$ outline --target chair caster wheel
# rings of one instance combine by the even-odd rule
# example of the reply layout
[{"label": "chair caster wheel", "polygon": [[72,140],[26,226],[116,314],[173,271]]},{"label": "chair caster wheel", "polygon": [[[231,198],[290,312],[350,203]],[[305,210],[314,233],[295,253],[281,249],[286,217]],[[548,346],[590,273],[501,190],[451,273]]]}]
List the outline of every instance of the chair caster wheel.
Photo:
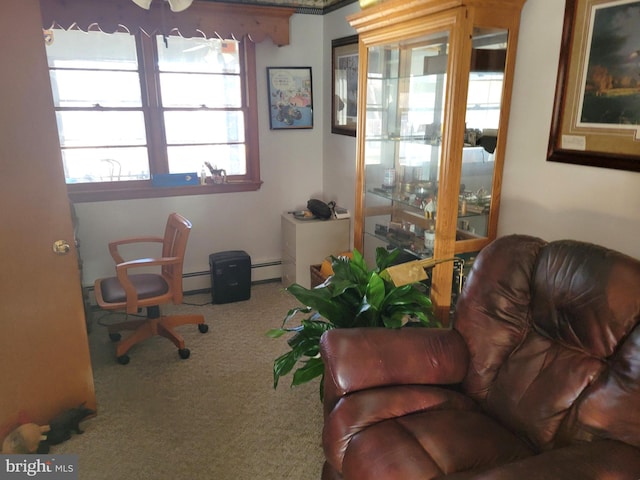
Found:
[{"label": "chair caster wheel", "polygon": [[120,341],[121,337],[121,334],[119,333],[109,333],[109,337],[111,341],[116,342]]},{"label": "chair caster wheel", "polygon": [[131,358],[127,355],[123,355],[118,357],[117,358],[118,363],[122,365],[126,365],[129,363],[130,359]]},{"label": "chair caster wheel", "polygon": [[209,328],[207,324],[198,324],[198,328],[200,332],[201,333],[207,333]]},{"label": "chair caster wheel", "polygon": [[187,348],[183,348],[185,349],[180,349],[178,350],[179,356],[183,359],[188,359],[190,355],[190,350]]}]

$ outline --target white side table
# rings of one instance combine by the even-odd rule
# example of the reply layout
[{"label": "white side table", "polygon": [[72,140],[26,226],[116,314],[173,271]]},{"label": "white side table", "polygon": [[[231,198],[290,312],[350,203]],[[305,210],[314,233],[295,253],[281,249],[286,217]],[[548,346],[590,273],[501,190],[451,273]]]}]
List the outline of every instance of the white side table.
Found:
[{"label": "white side table", "polygon": [[307,288],[311,286],[310,273],[310,265],[319,264],[330,255],[336,255],[350,250],[350,219],[312,220],[298,220],[291,214],[283,213],[281,217],[283,243],[282,248],[282,282],[286,288],[293,283],[297,283]]}]

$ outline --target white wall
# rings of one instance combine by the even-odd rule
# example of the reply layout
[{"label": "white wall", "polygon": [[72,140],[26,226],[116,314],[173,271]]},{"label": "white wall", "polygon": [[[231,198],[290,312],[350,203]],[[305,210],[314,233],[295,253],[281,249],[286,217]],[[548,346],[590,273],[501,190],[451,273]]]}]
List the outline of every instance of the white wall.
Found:
[{"label": "white wall", "polygon": [[[215,252],[240,249],[249,252],[254,264],[281,260],[280,215],[282,211],[303,207],[311,196],[321,196],[323,164],[323,107],[324,102],[323,51],[309,46],[322,42],[322,16],[294,14],[290,23],[290,46],[277,47],[268,40],[257,45],[257,68],[262,188],[255,192],[88,203],[77,203],[76,208],[79,219],[80,252],[84,263],[84,285],[91,285],[96,278],[112,275],[115,270],[107,249],[108,240],[144,234],[162,234],[168,213],[177,211],[189,218],[194,226],[190,237],[184,273],[208,271],[208,254]],[[314,129],[270,131],[266,90],[266,66],[311,66],[314,98]],[[186,290],[208,288],[210,284],[207,276],[186,278],[184,285]],[[280,277],[280,267],[253,270],[253,280]]]},{"label": "white wall", "polygon": [[523,10],[508,140],[499,226],[499,234],[522,233],[536,235],[548,240],[570,238],[598,243],[640,258],[640,173],[550,162],[546,162],[546,152],[549,136],[560,47],[565,2],[554,0],[528,0]]},{"label": "white wall", "polygon": [[[336,201],[338,205],[348,208],[353,215],[355,208],[356,147],[356,142],[354,137],[331,133],[331,105],[327,104],[323,121],[324,131],[324,162],[323,183],[324,195],[327,201],[332,200]],[[324,65],[326,65],[324,76],[325,81],[327,98],[331,98],[330,94],[332,78],[331,64],[332,60],[331,40],[352,35],[357,32],[346,22],[345,17],[361,10],[357,2],[325,15],[323,19],[324,23]],[[352,226],[351,244],[353,245],[353,217]]]},{"label": "white wall", "polygon": [[[355,195],[355,138],[330,133],[330,90],[331,40],[355,33],[343,18],[359,9],[356,3],[326,15],[294,15],[291,20],[291,44],[285,47],[276,47],[268,41],[258,45],[258,83],[262,187],[258,192],[247,193],[79,204],[81,251],[85,263],[84,284],[91,284],[96,277],[112,274],[113,268],[107,250],[107,240],[143,233],[161,233],[168,213],[178,210],[193,221],[194,227],[188,250],[185,272],[208,271],[208,253],[241,248],[251,254],[253,263],[280,260],[280,211],[302,207],[311,196],[332,200],[353,210]],[[546,155],[558,62],[564,3],[557,0],[528,0],[523,10],[504,178],[499,234],[527,233],[548,239],[571,238],[599,243],[640,258],[640,244],[635,237],[640,234],[640,173],[546,162]],[[314,128],[310,130],[269,131],[266,94],[266,66],[311,66],[313,70]],[[209,288],[206,276],[185,280],[185,289]],[[254,270],[254,279],[279,277],[281,271],[277,268]]]}]

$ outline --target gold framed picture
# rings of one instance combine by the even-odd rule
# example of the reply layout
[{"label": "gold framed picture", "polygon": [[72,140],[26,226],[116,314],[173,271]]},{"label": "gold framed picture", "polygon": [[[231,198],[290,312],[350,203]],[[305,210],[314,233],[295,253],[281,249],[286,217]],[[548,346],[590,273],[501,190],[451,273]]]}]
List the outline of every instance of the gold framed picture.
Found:
[{"label": "gold framed picture", "polygon": [[553,161],[635,171],[640,170],[640,0],[567,0],[566,5],[555,101],[548,152],[548,160]]}]

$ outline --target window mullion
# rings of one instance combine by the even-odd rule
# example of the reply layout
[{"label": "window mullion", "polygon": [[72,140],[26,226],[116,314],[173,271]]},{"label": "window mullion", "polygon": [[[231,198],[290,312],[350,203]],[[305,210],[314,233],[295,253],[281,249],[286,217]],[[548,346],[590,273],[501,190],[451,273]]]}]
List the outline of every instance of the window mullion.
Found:
[{"label": "window mullion", "polygon": [[259,137],[258,132],[257,105],[256,55],[254,42],[246,37],[241,43],[242,47],[241,76],[243,88],[243,102],[242,106],[246,114],[245,134],[247,153],[246,165],[247,179],[253,181],[260,181]]},{"label": "window mullion", "polygon": [[140,32],[137,37],[141,86],[142,90],[144,115],[148,141],[149,161],[151,174],[169,172],[163,112],[161,105],[161,97],[159,85],[159,75],[157,67],[157,52],[155,38]]}]

